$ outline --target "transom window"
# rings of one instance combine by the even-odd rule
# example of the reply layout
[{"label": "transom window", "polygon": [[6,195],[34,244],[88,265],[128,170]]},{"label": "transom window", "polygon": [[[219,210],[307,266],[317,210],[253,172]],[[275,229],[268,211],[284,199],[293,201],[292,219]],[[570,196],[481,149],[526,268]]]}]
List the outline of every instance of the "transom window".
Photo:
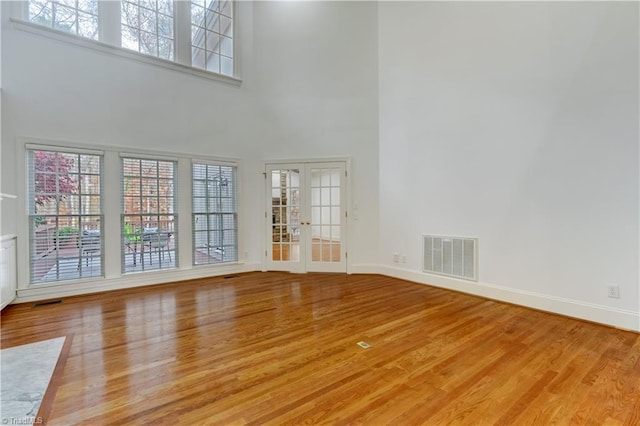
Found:
[{"label": "transom window", "polygon": [[102,155],[32,149],[28,151],[29,188],[30,283],[44,283],[103,276],[102,201]]},{"label": "transom window", "polygon": [[236,180],[236,168],[232,166],[198,163],[193,163],[192,167],[193,207],[193,264],[197,265],[227,262],[234,262],[238,260]]},{"label": "transom window", "polygon": [[98,0],[31,0],[29,3],[29,20],[42,25],[96,40],[98,39]]},{"label": "transom window", "polygon": [[177,224],[176,201],[177,193],[175,183],[177,163],[173,161],[132,158],[122,158],[122,200],[123,204],[122,225],[122,272],[129,272],[177,267]]},{"label": "transom window", "polygon": [[166,59],[173,60],[174,56],[174,35],[173,0],[123,0],[121,4],[122,46],[143,53]]},{"label": "transom window", "polygon": [[192,55],[192,66],[205,69],[226,75],[233,75],[233,39],[232,2],[228,0],[223,1],[215,0],[191,0],[191,33]]},{"label": "transom window", "polygon": [[[234,5],[232,0],[123,0],[119,1],[107,0],[26,0],[28,7],[21,18],[47,27],[145,54],[225,76],[233,77],[236,71],[234,63]],[[160,65],[168,66],[165,62],[154,62]],[[124,54],[116,50],[108,50],[113,53]]]}]

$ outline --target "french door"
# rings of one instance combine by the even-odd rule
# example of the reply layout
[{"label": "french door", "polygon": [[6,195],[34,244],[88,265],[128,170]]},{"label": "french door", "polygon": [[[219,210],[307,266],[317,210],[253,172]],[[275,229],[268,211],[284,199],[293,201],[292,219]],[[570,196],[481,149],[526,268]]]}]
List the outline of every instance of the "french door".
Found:
[{"label": "french door", "polygon": [[282,270],[294,272],[346,272],[346,210],[345,195],[346,162],[323,162],[322,163],[270,164],[266,165],[266,236],[267,246],[265,252],[267,260],[266,264],[267,270]]}]

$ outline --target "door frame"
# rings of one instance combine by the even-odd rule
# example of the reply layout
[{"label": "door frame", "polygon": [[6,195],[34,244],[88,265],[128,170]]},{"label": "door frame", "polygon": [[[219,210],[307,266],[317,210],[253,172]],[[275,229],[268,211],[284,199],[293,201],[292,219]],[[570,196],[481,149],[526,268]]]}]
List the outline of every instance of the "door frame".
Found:
[{"label": "door frame", "polygon": [[[272,244],[271,237],[267,230],[271,229],[271,213],[266,210],[267,202],[266,196],[267,192],[267,166],[272,165],[309,165],[325,163],[340,162],[344,163],[346,175],[343,182],[344,198],[344,209],[347,213],[344,226],[345,232],[343,237],[341,235],[342,253],[345,257],[345,273],[349,274],[351,263],[349,252],[350,247],[349,242],[351,214],[351,180],[352,174],[350,157],[320,157],[316,158],[300,158],[278,159],[262,160],[262,172],[263,177],[262,204],[265,210],[261,213],[262,217],[262,249],[263,253],[262,258],[262,271],[264,272],[269,270],[267,266],[269,262],[267,257],[269,252],[268,247]],[[297,273],[307,273],[306,260],[301,269],[291,270],[288,272]]]}]

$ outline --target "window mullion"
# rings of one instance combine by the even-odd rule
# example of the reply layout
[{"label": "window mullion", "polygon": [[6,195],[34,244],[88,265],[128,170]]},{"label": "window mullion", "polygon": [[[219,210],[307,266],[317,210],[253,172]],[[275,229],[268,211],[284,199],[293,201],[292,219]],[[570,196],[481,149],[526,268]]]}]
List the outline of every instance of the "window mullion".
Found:
[{"label": "window mullion", "polygon": [[178,1],[174,1],[174,37],[175,59],[176,62],[186,65],[191,66],[191,1]]},{"label": "window mullion", "polygon": [[[100,0],[63,2],[59,1],[49,2],[45,0],[19,0],[10,2],[3,8],[20,29],[62,40],[62,32],[73,36],[67,40],[75,44],[165,67],[213,79],[219,79],[238,85],[241,81],[233,76],[238,74],[238,57],[235,36],[237,30],[236,13],[231,11],[233,0],[225,0],[221,6],[214,2],[207,2],[207,7],[197,6],[202,12],[196,22],[191,23],[193,3],[188,0],[158,0],[144,3],[144,9],[156,17],[154,26],[140,24],[140,0]],[[59,7],[74,9],[73,24],[69,21],[58,23]],[[224,16],[225,28],[210,28],[207,24],[207,14],[212,14],[219,20]],[[192,47],[192,24],[200,29],[201,36],[196,36],[197,47]],[[122,49],[110,49],[106,45],[139,52],[143,54],[139,56],[129,54]],[[220,36],[224,42],[224,52],[217,52],[216,47],[220,42]],[[37,11],[48,3],[46,16],[42,17]],[[35,26],[49,28],[52,32],[38,30]],[[229,35],[225,29],[232,25],[233,31]],[[80,39],[100,41],[97,45]],[[142,36],[149,38],[149,43],[143,43]],[[28,21],[36,25],[25,25],[21,21]],[[31,17],[31,3],[35,9]],[[154,61],[153,56],[164,60]]]},{"label": "window mullion", "polygon": [[[29,212],[29,260],[30,282],[34,284],[81,279],[104,276],[102,239],[103,235],[102,229],[88,228],[90,219],[94,221],[91,226],[100,225],[102,218],[102,178],[103,174],[101,155],[85,155],[54,149],[29,151],[29,191],[31,208]],[[89,193],[98,198],[100,205],[97,211],[84,211],[85,197],[91,197]],[[100,182],[97,187],[94,179],[90,182],[82,178],[96,176]],[[84,183],[91,186],[88,190],[82,187]]]},{"label": "window mullion", "polygon": [[[8,2],[9,17],[10,16],[27,21],[29,20],[29,0],[20,0],[22,1]],[[5,8],[5,3],[1,6]]]},{"label": "window mullion", "polygon": [[100,0],[98,6],[99,13],[98,17],[99,23],[99,41],[116,46],[121,46],[121,1],[104,0]]},{"label": "window mullion", "polygon": [[[121,273],[119,256],[121,244],[121,236],[122,228],[119,214],[112,214],[118,210],[103,208],[104,226],[105,236],[104,240],[105,254],[105,275],[107,278],[120,276]],[[116,152],[107,151],[104,157],[103,164],[104,176],[102,180],[103,206],[120,206],[120,201],[121,185],[114,185],[106,184],[106,182],[120,182],[120,159]]]},{"label": "window mullion", "polygon": [[193,231],[192,215],[193,217],[192,198],[191,160],[184,158],[180,158],[177,164],[177,179],[175,183],[173,196],[176,207],[179,236],[179,242],[176,240],[179,246],[179,251],[177,255],[181,269],[190,269],[192,264],[191,260],[193,253],[192,235]]}]

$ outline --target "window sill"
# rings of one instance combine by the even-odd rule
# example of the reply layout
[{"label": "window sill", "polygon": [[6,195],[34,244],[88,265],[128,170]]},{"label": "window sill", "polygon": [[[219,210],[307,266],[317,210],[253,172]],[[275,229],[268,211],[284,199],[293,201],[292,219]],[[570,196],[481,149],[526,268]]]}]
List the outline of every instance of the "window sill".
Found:
[{"label": "window sill", "polygon": [[227,262],[223,262],[203,264],[193,264],[192,267],[194,269],[204,269],[208,268],[215,269],[220,269],[226,267],[232,267],[243,266],[245,262],[235,261],[229,261]]},{"label": "window sill", "polygon": [[176,62],[155,57],[131,50],[97,41],[43,26],[19,19],[13,18],[9,18],[14,28],[44,37],[85,48],[156,66],[181,72],[210,80],[221,82],[240,87],[242,83],[242,79],[227,76],[196,68]]}]

